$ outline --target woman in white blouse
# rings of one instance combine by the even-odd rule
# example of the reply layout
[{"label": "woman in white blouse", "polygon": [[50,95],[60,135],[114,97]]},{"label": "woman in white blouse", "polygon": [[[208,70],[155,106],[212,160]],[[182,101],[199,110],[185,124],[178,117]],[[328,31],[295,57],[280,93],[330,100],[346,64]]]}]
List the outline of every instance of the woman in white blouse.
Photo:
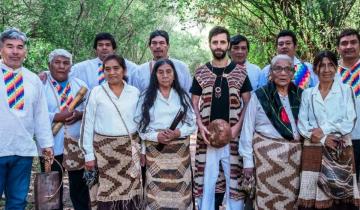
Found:
[{"label": "woman in white blouse", "polygon": [[256,209],[284,209],[288,210],[293,209],[296,205],[296,200],[298,195],[300,171],[301,149],[300,136],[297,130],[296,122],[297,122],[302,90],[291,82],[294,74],[292,59],[287,55],[280,55],[274,57],[271,62],[270,71],[271,81],[266,85],[256,90],[252,95],[246,111],[240,138],[239,153],[243,158],[244,168],[244,176],[250,180],[254,170],[254,175],[256,179],[255,203]]},{"label": "woman in white blouse", "polygon": [[[300,193],[298,201],[301,208],[306,209],[319,209],[323,208],[346,209],[353,209],[355,205],[360,205],[358,189],[355,174],[353,170],[353,152],[350,134],[354,126],[356,118],[353,91],[349,86],[335,79],[338,65],[336,55],[329,51],[322,51],[314,58],[314,71],[318,76],[320,82],[317,86],[305,90],[303,94],[299,116],[298,128],[301,135],[305,138],[302,156],[302,168]],[[332,172],[335,179],[335,184],[330,185],[325,170]]]},{"label": "woman in white blouse", "polygon": [[[190,152],[189,148],[190,142],[189,136],[196,131],[195,116],[191,106],[190,99],[185,90],[181,88],[174,65],[170,59],[161,59],[155,63],[151,76],[149,86],[142,96],[138,104],[136,121],[139,121],[139,133],[142,140],[144,141],[143,148],[146,155],[146,178],[145,191],[146,209],[193,209],[192,188],[192,178]],[[172,123],[177,120],[179,124]]]},{"label": "woman in white blouse", "polygon": [[[90,191],[92,203],[96,203],[98,209],[109,209],[113,210],[132,209],[142,209],[141,197],[142,193],[141,177],[139,156],[140,152],[140,143],[137,134],[137,124],[133,121],[139,97],[139,91],[134,87],[129,85],[124,81],[126,73],[126,67],[124,59],[117,55],[109,55],[104,61],[103,66],[106,82],[93,88],[88,99],[84,115],[82,127],[82,135],[80,141],[80,145],[85,153],[86,170],[94,170],[95,166],[98,170],[99,176],[98,185],[93,186]],[[102,72],[99,71],[100,80]]]}]

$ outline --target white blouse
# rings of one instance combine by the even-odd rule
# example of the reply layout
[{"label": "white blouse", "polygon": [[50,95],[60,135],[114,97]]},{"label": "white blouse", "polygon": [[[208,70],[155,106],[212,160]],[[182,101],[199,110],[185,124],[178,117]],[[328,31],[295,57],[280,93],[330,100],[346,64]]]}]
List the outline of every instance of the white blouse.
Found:
[{"label": "white blouse", "polygon": [[340,132],[342,135],[349,134],[352,130],[354,126],[356,118],[355,106],[354,105],[352,89],[347,85],[335,80],[327,96],[323,99],[319,90],[319,85],[305,90],[302,95],[302,100],[299,115],[298,129],[301,135],[306,138],[310,138],[312,133],[311,129],[320,127],[321,128],[325,136],[322,140],[323,144],[327,135],[334,132]]},{"label": "white blouse", "polygon": [[[85,110],[82,128],[82,136],[80,139],[80,146],[85,152],[85,160],[87,161],[94,160],[93,143],[94,132],[102,135],[113,136],[129,135],[115,107],[106,94],[101,86],[95,86],[90,94]],[[140,94],[138,89],[125,83],[124,88],[119,98],[114,94],[106,81],[103,85],[118,108],[123,118],[130,133],[135,133],[137,130],[137,126],[134,120],[136,109]]]},{"label": "white blouse", "polygon": [[[157,137],[159,132],[157,130],[161,129],[165,129],[169,128],[174,119],[178,112],[182,107],[180,101],[180,97],[174,89],[171,89],[168,99],[164,98],[160,91],[157,91],[157,96],[153,106],[149,111],[150,117],[150,122],[145,132],[139,131],[140,138],[144,140],[157,142],[158,141]],[[196,118],[193,110],[191,106],[191,102],[189,101],[190,106],[187,112],[184,122],[180,122],[177,127],[180,131],[180,138],[188,136],[195,132],[196,128]],[[141,109],[143,102],[144,98],[141,96],[137,109],[135,121],[139,123],[141,116]]]},{"label": "white blouse", "polygon": [[[249,103],[246,110],[243,124],[240,137],[239,148],[239,153],[243,158],[244,164],[244,168],[254,168],[253,155],[253,151],[252,142],[255,131],[256,132],[266,137],[278,139],[283,138],[279,132],[275,128],[271,122],[268,118],[264,110],[263,109],[261,104],[257,97],[257,95],[253,92]],[[291,123],[294,139],[299,139],[299,137],[295,123]],[[291,109],[285,108],[287,113],[290,121],[292,122],[294,118],[292,114]],[[281,101],[286,108],[286,103],[282,100]]]}]

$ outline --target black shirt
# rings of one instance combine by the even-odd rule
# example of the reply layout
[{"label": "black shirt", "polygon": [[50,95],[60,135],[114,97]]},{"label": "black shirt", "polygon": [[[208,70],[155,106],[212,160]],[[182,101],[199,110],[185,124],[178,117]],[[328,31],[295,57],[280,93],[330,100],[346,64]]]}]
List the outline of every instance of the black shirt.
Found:
[{"label": "black shirt", "polygon": [[[231,62],[227,67],[223,68],[212,67],[212,66],[209,62],[205,64],[213,73],[217,75],[213,89],[211,106],[211,110],[210,121],[217,119],[222,119],[229,122],[229,105],[230,107],[229,100],[229,95],[228,82],[226,78],[221,76],[224,74],[229,74],[236,66],[235,62]],[[195,77],[194,77],[190,91],[193,95],[202,96],[202,89]],[[240,90],[240,93],[248,92],[252,91],[252,86],[247,75]],[[221,84],[221,95],[219,98],[215,97],[215,88],[220,86],[220,82]],[[222,81],[221,83],[221,77]]]}]

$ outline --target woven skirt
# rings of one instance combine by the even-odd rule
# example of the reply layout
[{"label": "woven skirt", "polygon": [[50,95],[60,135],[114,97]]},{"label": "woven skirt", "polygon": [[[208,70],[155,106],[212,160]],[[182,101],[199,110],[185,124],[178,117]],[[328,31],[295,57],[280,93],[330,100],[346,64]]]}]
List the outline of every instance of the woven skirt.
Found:
[{"label": "woven skirt", "polygon": [[179,140],[173,140],[167,145],[159,146],[159,143],[146,141],[146,174],[145,195],[146,209],[150,210],[161,209],[179,209],[184,210],[193,209],[192,188],[192,184],[191,161],[189,145],[190,145],[190,138]]},{"label": "woven skirt", "polygon": [[142,209],[142,194],[141,173],[136,166],[137,157],[134,161],[134,145],[136,146],[138,155],[140,151],[140,141],[137,135],[132,135],[133,142],[132,143],[129,136],[106,136],[98,134],[95,134],[93,143],[95,156],[99,174],[99,181],[97,185],[93,186],[90,190],[90,194],[92,205],[96,209],[122,210],[125,209],[133,210]]},{"label": "woven skirt", "polygon": [[[328,208],[337,209],[342,209],[342,206],[348,206],[347,209],[353,206],[360,206],[360,197],[356,179],[355,169],[353,168],[352,174],[353,184],[353,195],[347,199],[337,200],[333,199],[326,195],[322,189],[318,185],[318,181],[320,173],[322,163],[323,155],[323,146],[320,144],[312,144],[309,140],[305,140],[302,153],[301,180],[300,191],[298,200],[299,206],[307,208],[320,209]],[[353,157],[353,149],[351,145],[351,139],[348,139],[347,143],[348,147],[346,148],[344,152]],[[353,167],[355,166],[354,162],[352,164]],[[352,161],[355,159],[352,157]]]},{"label": "woven skirt", "polygon": [[254,155],[255,159],[256,174],[255,172],[256,182],[255,209],[267,210],[282,209],[290,210],[291,209],[297,209],[296,202],[299,190],[300,178],[301,143],[298,141],[290,141],[283,139],[273,139],[262,136],[256,133],[253,140]]}]

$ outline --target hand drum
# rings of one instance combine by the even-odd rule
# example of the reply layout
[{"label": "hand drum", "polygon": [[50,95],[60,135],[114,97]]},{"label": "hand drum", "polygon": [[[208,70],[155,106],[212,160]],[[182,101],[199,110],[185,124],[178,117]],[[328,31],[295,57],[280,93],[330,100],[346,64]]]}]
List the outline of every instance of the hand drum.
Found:
[{"label": "hand drum", "polygon": [[210,133],[208,137],[209,141],[210,141],[210,145],[216,148],[220,148],[223,147],[229,143],[231,139],[231,128],[229,124],[229,123],[222,119],[218,119],[213,121],[209,124],[208,129]]}]

